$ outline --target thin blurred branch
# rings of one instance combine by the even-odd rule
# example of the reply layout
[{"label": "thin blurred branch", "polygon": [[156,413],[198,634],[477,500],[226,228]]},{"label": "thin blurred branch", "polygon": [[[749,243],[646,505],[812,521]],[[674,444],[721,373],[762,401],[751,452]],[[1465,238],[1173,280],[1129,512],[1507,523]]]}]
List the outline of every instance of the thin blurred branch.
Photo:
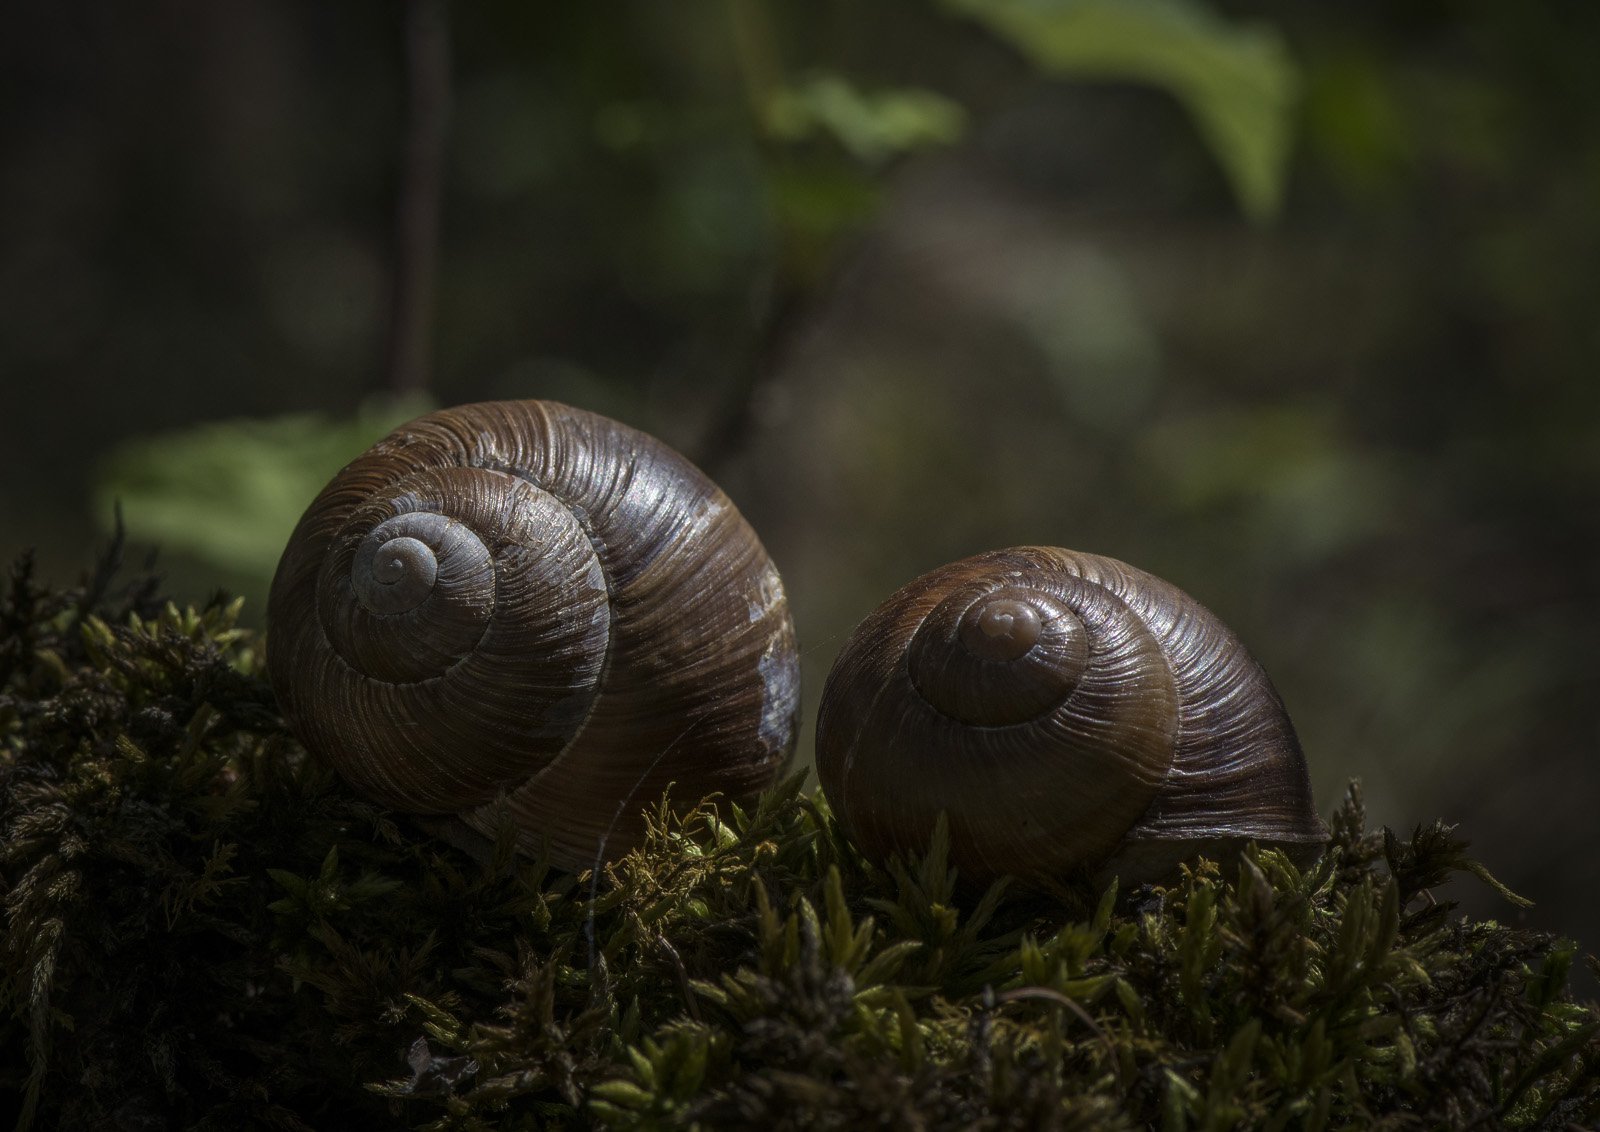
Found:
[{"label": "thin blurred branch", "polygon": [[447,0],[405,0],[404,17],[407,101],[404,149],[397,203],[390,318],[382,387],[396,394],[426,390],[430,378],[443,156],[451,91],[450,51]]},{"label": "thin blurred branch", "polygon": [[[767,382],[778,371],[806,307],[806,289],[797,280],[789,249],[780,245],[770,277],[755,302],[754,333],[748,349],[742,352],[743,367],[731,380],[710,415],[708,424],[692,454],[696,464],[714,477],[747,446],[756,424],[757,406]],[[783,72],[768,9],[760,0],[726,0],[728,21],[753,133],[766,161],[780,167],[788,159],[784,148],[764,142],[762,123],[770,100],[783,83]]]},{"label": "thin blurred branch", "polygon": [[758,407],[770,380],[780,371],[809,312],[810,290],[796,283],[788,271],[780,266],[776,271],[762,303],[755,338],[744,358],[745,364],[726,389],[693,453],[696,465],[713,477],[746,448],[757,425]]},{"label": "thin blurred branch", "polygon": [[726,0],[730,32],[734,42],[734,52],[745,90],[746,99],[753,116],[759,120],[772,96],[783,85],[783,71],[770,14],[762,0]]}]

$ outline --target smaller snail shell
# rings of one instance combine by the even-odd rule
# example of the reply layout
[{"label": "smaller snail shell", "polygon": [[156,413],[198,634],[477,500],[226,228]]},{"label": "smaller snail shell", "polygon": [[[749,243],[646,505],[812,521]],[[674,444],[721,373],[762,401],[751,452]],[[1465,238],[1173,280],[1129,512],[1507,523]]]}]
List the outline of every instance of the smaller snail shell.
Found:
[{"label": "smaller snail shell", "polygon": [[1198,602],[1167,582],[1113,559],[1048,547],[1020,547],[975,556],[934,570],[899,590],[863,620],[837,659],[824,688],[816,739],[818,776],[841,824],[864,854],[876,860],[926,850],[939,814],[949,817],[952,863],[968,881],[982,882],[1007,874],[1041,882],[1086,869],[1132,881],[1156,878],[1194,854],[1217,855],[1252,840],[1284,848],[1300,859],[1314,857],[1328,836],[1314,809],[1305,761],[1283,703],[1263,671],[1226,627]]}]

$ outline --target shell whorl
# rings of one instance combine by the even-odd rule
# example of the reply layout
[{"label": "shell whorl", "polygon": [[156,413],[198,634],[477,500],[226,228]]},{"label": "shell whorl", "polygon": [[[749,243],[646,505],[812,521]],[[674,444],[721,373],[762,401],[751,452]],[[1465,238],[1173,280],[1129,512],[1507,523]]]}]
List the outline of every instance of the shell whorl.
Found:
[{"label": "shell whorl", "polygon": [[308,509],[285,552],[269,598],[269,671],[287,719],[308,748],[329,759],[356,789],[398,810],[459,814],[470,825],[488,831],[502,793],[529,849],[547,848],[556,861],[575,868],[635,844],[643,825],[638,813],[675,781],[684,793],[750,795],[780,773],[791,752],[798,706],[798,666],[783,587],[760,542],[724,495],[688,462],[651,437],[596,415],[548,402],[498,402],[441,411],[404,425],[342,471]]},{"label": "shell whorl", "polygon": [[1251,840],[1281,844],[1317,843],[1326,838],[1312,808],[1304,760],[1281,701],[1260,668],[1216,617],[1174,586],[1116,560],[1047,547],[1020,547],[969,558],[928,573],[891,596],[858,627],[829,675],[818,720],[817,767],[823,788],[847,832],[870,858],[924,850],[941,811],[949,820],[953,863],[971,881],[1009,874],[1040,879],[1137,858],[1126,872],[1159,871],[1185,845]]}]

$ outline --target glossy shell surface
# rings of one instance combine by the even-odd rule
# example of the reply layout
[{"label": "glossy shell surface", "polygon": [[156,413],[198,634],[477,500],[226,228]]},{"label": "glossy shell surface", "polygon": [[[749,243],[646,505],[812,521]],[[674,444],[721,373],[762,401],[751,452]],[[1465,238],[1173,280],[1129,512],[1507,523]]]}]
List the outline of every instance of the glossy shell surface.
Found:
[{"label": "glossy shell surface", "polygon": [[269,597],[268,671],[296,736],[362,793],[398,810],[458,816],[485,833],[503,796],[528,848],[575,869],[624,851],[642,836],[642,811],[674,783],[674,798],[692,802],[711,792],[746,798],[778,777],[793,751],[800,680],[792,624],[779,575],[755,534],[725,495],[689,462],[658,440],[607,418],[548,401],[480,403],[429,414],[394,431],[343,470],[308,508],[283,555]]},{"label": "glossy shell surface", "polygon": [[1304,757],[1283,703],[1262,669],[1216,617],[1177,587],[1117,560],[1051,547],[1020,547],[975,556],[930,572],[899,590],[867,617],[845,645],[825,685],[817,733],[817,769],[824,791],[847,832],[870,858],[924,851],[940,812],[949,818],[953,862],[970,881],[1010,874],[1046,881],[1076,870],[1097,870],[1137,881],[1160,875],[1189,853],[1257,840],[1314,856],[1327,835],[1314,810]]}]

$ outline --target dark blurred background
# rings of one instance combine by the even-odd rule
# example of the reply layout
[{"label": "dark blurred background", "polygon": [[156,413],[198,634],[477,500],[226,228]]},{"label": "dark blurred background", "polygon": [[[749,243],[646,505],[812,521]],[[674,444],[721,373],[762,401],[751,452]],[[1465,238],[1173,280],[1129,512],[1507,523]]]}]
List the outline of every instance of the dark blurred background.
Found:
[{"label": "dark blurred background", "polygon": [[[1324,810],[1359,775],[1376,822],[1457,821],[1498,876],[1539,903],[1524,919],[1600,949],[1600,665],[1598,661],[1600,456],[1600,5],[1390,0],[1290,6],[1174,0],[923,0],[530,5],[525,3],[20,0],[0,51],[0,557],[35,546],[45,575],[70,581],[105,539],[118,498],[137,544],[155,545],[175,595],[199,601],[220,585],[248,596],[255,615],[289,526],[326,476],[392,424],[430,406],[509,396],[565,399],[652,431],[705,463],[761,533],[786,576],[806,653],[807,720],[840,640],[873,604],[922,570],[978,550],[1035,541],[1116,555],[1179,583],[1230,622],[1271,671],[1300,727]],[[1474,889],[1457,895],[1502,919],[1524,915]]]}]

